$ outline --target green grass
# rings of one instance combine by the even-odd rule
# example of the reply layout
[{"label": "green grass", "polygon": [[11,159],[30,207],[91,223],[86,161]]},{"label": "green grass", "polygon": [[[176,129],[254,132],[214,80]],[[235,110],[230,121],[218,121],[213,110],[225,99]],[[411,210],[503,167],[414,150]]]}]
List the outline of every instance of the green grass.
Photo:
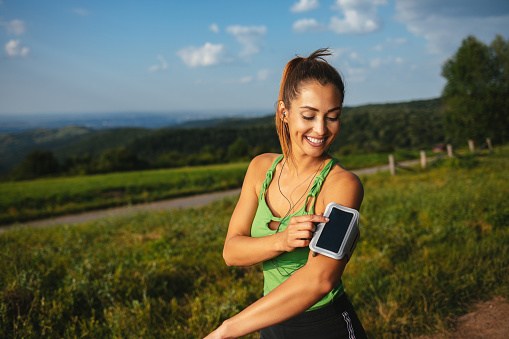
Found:
[{"label": "green grass", "polygon": [[115,206],[139,203],[240,187],[247,168],[247,163],[236,163],[224,165],[216,165],[174,169],[142,171],[62,178],[44,179],[28,181],[0,183],[0,224],[4,224],[72,213]]},{"label": "green grass", "polygon": [[[125,172],[97,175],[56,178],[48,178],[26,181],[0,182],[0,225],[81,212],[85,211],[146,202],[210,192],[240,187],[248,164],[244,163],[235,163],[217,165],[172,169]],[[355,155],[339,156],[342,165],[348,169],[354,169],[384,164],[388,163],[388,153]],[[399,150],[394,153],[397,161],[419,158],[419,153]]]},{"label": "green grass", "polygon": [[[203,208],[162,212],[141,213],[133,217],[112,217],[76,226],[12,229],[0,234],[0,337],[25,338],[54,337],[94,337],[199,338],[260,297],[262,290],[261,266],[246,268],[227,267],[221,257],[224,238],[236,199],[225,199]],[[472,303],[499,295],[509,298],[509,223],[508,184],[509,147],[502,147],[492,154],[441,162],[437,167],[426,171],[402,172],[393,177],[386,173],[363,177],[366,192],[361,214],[361,239],[343,277],[345,288],[371,338],[405,338],[449,329],[455,317],[465,312]]]}]

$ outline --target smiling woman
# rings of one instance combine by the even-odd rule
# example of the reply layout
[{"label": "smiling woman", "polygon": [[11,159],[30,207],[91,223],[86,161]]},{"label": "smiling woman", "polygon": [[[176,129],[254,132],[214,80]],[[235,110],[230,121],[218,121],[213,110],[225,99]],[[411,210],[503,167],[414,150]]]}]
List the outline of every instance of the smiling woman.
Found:
[{"label": "smiling woman", "polygon": [[365,338],[366,334],[353,308],[344,291],[341,277],[348,259],[335,259],[311,253],[308,246],[318,223],[325,223],[329,220],[322,215],[328,203],[333,202],[358,210],[363,199],[363,188],[359,178],[346,170],[326,151],[339,133],[341,112],[344,95],[344,84],[338,72],[323,59],[331,53],[326,49],[319,49],[307,58],[297,57],[288,63],[283,73],[275,116],[277,129],[283,154],[263,154],[253,159],[246,174],[240,198],[230,221],[223,252],[224,261],[230,266],[249,266],[262,262],[264,277],[264,296],[239,314],[227,320],[206,338],[236,338],[261,329],[261,338]]}]

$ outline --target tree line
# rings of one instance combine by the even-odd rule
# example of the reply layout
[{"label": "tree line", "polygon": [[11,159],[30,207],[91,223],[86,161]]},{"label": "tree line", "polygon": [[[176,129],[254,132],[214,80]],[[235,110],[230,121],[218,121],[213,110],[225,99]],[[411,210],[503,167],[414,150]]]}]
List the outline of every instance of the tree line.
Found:
[{"label": "tree line", "polygon": [[[34,150],[16,167],[11,171],[10,177],[16,180],[59,175],[80,175],[149,169],[191,166],[240,161],[247,161],[261,153],[281,151],[272,115],[259,119],[246,119],[245,123],[221,124],[217,126],[186,128],[165,128],[154,130],[149,133],[134,133],[128,129],[124,134],[121,130],[101,131],[98,138],[94,133],[74,145],[68,145],[59,150]],[[440,99],[404,103],[362,106],[344,109],[340,134],[331,147],[331,152],[338,156],[342,155],[392,151],[397,148],[412,149],[419,147],[430,147],[434,144],[443,140],[443,135],[436,132],[441,130]],[[115,147],[102,149],[99,147],[110,144]]]}]

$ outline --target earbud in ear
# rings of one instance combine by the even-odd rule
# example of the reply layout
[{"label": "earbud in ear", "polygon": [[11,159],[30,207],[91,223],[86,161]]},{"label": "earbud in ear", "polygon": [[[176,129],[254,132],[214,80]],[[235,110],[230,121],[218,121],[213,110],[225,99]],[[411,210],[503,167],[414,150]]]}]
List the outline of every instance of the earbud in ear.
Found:
[{"label": "earbud in ear", "polygon": [[286,111],[283,111],[283,115],[285,118],[286,114]]}]

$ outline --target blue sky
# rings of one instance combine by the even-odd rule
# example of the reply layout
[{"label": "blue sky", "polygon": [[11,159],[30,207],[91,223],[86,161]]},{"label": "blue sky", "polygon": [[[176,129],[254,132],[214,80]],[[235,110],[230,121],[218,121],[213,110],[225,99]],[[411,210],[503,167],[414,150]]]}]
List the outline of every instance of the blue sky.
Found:
[{"label": "blue sky", "polygon": [[319,47],[330,47],[335,54],[329,60],[344,76],[346,84],[345,105],[354,106],[369,103],[395,102],[438,97],[446,81],[440,76],[442,63],[454,54],[463,39],[470,33],[488,44],[498,33],[507,39],[509,32],[509,1],[437,0],[313,0],[270,1],[266,0],[167,1],[27,0],[0,0],[0,114],[38,113],[149,112],[189,112],[214,113],[271,112],[277,99],[280,77],[285,63],[297,54],[304,57]]}]

